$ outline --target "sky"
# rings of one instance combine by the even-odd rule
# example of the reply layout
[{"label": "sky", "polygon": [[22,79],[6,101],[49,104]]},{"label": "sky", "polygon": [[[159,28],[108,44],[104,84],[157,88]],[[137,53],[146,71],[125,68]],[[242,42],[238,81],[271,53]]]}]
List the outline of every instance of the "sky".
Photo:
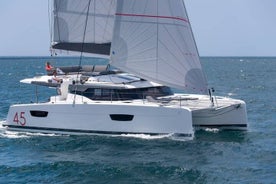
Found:
[{"label": "sky", "polygon": [[[276,56],[276,0],[185,0],[186,6],[199,52],[200,56]],[[0,0],[0,56],[49,56],[50,38],[48,8],[48,0]]]}]

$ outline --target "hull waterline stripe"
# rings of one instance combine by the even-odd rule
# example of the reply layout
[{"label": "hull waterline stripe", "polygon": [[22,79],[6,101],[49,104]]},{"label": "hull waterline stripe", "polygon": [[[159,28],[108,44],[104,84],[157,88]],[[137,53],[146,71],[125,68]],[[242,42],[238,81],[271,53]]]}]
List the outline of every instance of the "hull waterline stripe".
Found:
[{"label": "hull waterline stripe", "polygon": [[[124,132],[110,131],[106,131],[88,130],[70,129],[55,128],[41,127],[24,126],[8,125],[3,125],[4,127],[12,129],[32,130],[40,130],[46,132],[46,131],[57,132],[61,132],[65,133],[68,132],[68,134],[71,133],[94,134],[113,135],[132,134],[143,134],[155,136],[158,135],[165,135],[170,133],[157,133],[139,132]],[[191,137],[194,135],[190,134],[175,133],[174,135],[181,137]]]},{"label": "hull waterline stripe", "polygon": [[225,124],[220,124],[222,125],[219,124],[217,125],[193,125],[196,127],[201,127],[214,128],[227,127],[231,128],[229,127],[242,127],[246,128],[247,126],[247,124],[227,124],[229,125]]}]

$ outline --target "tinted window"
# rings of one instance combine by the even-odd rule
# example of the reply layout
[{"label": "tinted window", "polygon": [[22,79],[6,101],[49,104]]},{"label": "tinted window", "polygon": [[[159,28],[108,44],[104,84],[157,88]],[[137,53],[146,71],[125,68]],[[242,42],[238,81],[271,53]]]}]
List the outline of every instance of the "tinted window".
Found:
[{"label": "tinted window", "polygon": [[[136,89],[108,89],[90,88],[84,91],[85,92],[76,91],[76,95],[77,94],[82,95],[89,98],[93,100],[112,100],[116,101],[121,100],[144,99],[148,96],[150,96],[154,98],[171,95],[173,94],[170,88],[168,87],[163,86],[161,87],[142,88]],[[70,91],[74,93],[75,93],[75,91]]]}]

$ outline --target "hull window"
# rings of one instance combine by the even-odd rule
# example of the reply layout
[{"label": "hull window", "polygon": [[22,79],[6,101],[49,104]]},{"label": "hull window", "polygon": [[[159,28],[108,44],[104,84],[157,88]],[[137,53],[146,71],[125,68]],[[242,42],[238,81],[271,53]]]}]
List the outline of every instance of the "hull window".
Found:
[{"label": "hull window", "polygon": [[120,114],[110,114],[110,118],[115,121],[132,121],[134,117],[134,115]]},{"label": "hull window", "polygon": [[30,114],[35,117],[47,117],[48,113],[47,111],[36,111],[32,110],[34,111],[30,111]]}]

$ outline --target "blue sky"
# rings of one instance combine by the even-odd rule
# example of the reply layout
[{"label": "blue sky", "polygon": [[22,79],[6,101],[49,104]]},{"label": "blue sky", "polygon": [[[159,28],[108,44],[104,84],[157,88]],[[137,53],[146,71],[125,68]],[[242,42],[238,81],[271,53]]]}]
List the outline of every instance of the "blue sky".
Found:
[{"label": "blue sky", "polygon": [[[186,6],[193,29],[199,52],[201,56],[276,56],[276,0],[185,0]],[[49,50],[50,40],[48,12],[48,0],[1,0],[0,3],[0,56],[46,56],[50,55]]]}]

